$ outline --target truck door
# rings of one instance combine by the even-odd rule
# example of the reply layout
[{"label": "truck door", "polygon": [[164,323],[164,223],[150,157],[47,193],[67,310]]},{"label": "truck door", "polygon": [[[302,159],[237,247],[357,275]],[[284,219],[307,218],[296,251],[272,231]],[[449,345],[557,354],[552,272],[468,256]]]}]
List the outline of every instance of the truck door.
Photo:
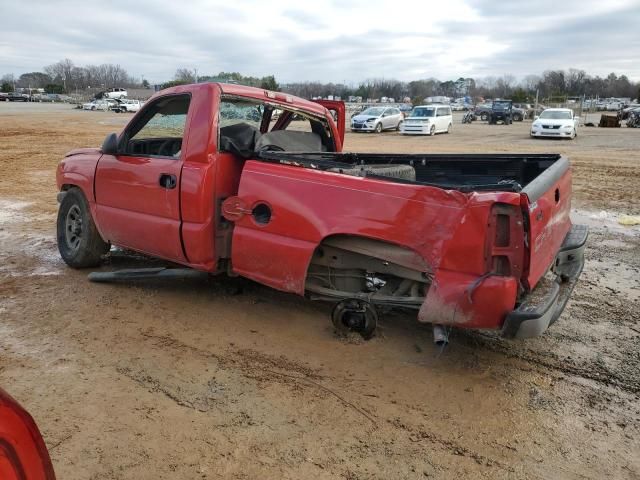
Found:
[{"label": "truck door", "polygon": [[340,144],[343,145],[344,144],[346,112],[345,106],[344,102],[340,101],[330,100],[315,100],[313,101],[323,106],[332,113],[338,131],[338,135],[340,139]]},{"label": "truck door", "polygon": [[159,97],[144,107],[119,137],[118,152],[114,155],[103,155],[99,160],[95,176],[95,193],[98,222],[103,236],[114,244],[174,261],[185,261],[181,238],[180,186],[184,147],[183,140],[188,118],[190,95],[179,94]]}]

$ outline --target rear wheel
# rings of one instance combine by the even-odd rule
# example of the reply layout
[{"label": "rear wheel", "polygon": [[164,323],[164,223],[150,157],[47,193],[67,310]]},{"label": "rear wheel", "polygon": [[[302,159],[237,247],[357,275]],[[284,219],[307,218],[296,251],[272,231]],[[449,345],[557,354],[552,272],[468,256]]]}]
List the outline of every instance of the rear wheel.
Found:
[{"label": "rear wheel", "polygon": [[103,240],[98,232],[90,212],[87,200],[82,192],[77,188],[72,188],[65,195],[60,205],[57,221],[57,236],[58,248],[62,258],[68,265],[74,268],[82,268],[96,266],[100,263],[100,258],[109,251],[109,244]]},{"label": "rear wheel", "polygon": [[370,303],[363,300],[355,299],[348,299],[342,301],[335,306],[332,312],[332,320],[336,333],[341,336],[347,336],[352,332],[358,333],[366,340],[373,337],[377,324],[378,316],[376,310]]}]

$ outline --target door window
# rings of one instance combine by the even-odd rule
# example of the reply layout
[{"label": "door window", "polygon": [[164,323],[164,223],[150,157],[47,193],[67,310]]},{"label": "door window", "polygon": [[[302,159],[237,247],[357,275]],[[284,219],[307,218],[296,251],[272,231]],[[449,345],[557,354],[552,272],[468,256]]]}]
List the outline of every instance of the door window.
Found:
[{"label": "door window", "polygon": [[178,95],[167,97],[163,97],[155,101],[146,108],[138,121],[128,128],[121,141],[121,151],[124,155],[147,156],[158,156],[179,159],[181,154],[182,145],[190,100],[190,95]]}]

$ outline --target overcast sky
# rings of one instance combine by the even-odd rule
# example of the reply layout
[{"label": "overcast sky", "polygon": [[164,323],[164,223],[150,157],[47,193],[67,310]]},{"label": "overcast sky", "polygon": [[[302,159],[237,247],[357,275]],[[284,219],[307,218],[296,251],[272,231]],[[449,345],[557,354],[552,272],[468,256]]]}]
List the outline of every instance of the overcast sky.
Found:
[{"label": "overcast sky", "polygon": [[172,78],[177,67],[196,68],[200,74],[216,74],[221,71],[235,71],[254,76],[274,74],[280,83],[309,80],[355,83],[368,78],[391,78],[406,80],[433,77],[443,80],[464,77],[498,76],[509,73],[519,77],[549,69],[581,68],[592,74],[606,75],[612,71],[640,81],[640,0],[539,0],[533,1],[475,0],[417,1],[347,0],[313,0],[218,1],[134,0],[124,1],[68,0],[23,2],[0,0],[0,74],[41,71],[44,66],[66,57],[78,64],[120,63],[131,75],[156,83]]}]

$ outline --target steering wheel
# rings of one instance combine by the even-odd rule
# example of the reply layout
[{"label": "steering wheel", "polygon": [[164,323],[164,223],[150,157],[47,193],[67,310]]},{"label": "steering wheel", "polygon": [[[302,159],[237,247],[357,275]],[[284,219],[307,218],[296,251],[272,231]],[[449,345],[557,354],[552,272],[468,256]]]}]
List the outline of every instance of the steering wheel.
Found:
[{"label": "steering wheel", "polygon": [[[162,143],[158,149],[157,155],[164,156],[172,156],[170,147],[172,146],[175,141],[174,139],[167,139]],[[163,153],[166,149],[168,153]]]}]

